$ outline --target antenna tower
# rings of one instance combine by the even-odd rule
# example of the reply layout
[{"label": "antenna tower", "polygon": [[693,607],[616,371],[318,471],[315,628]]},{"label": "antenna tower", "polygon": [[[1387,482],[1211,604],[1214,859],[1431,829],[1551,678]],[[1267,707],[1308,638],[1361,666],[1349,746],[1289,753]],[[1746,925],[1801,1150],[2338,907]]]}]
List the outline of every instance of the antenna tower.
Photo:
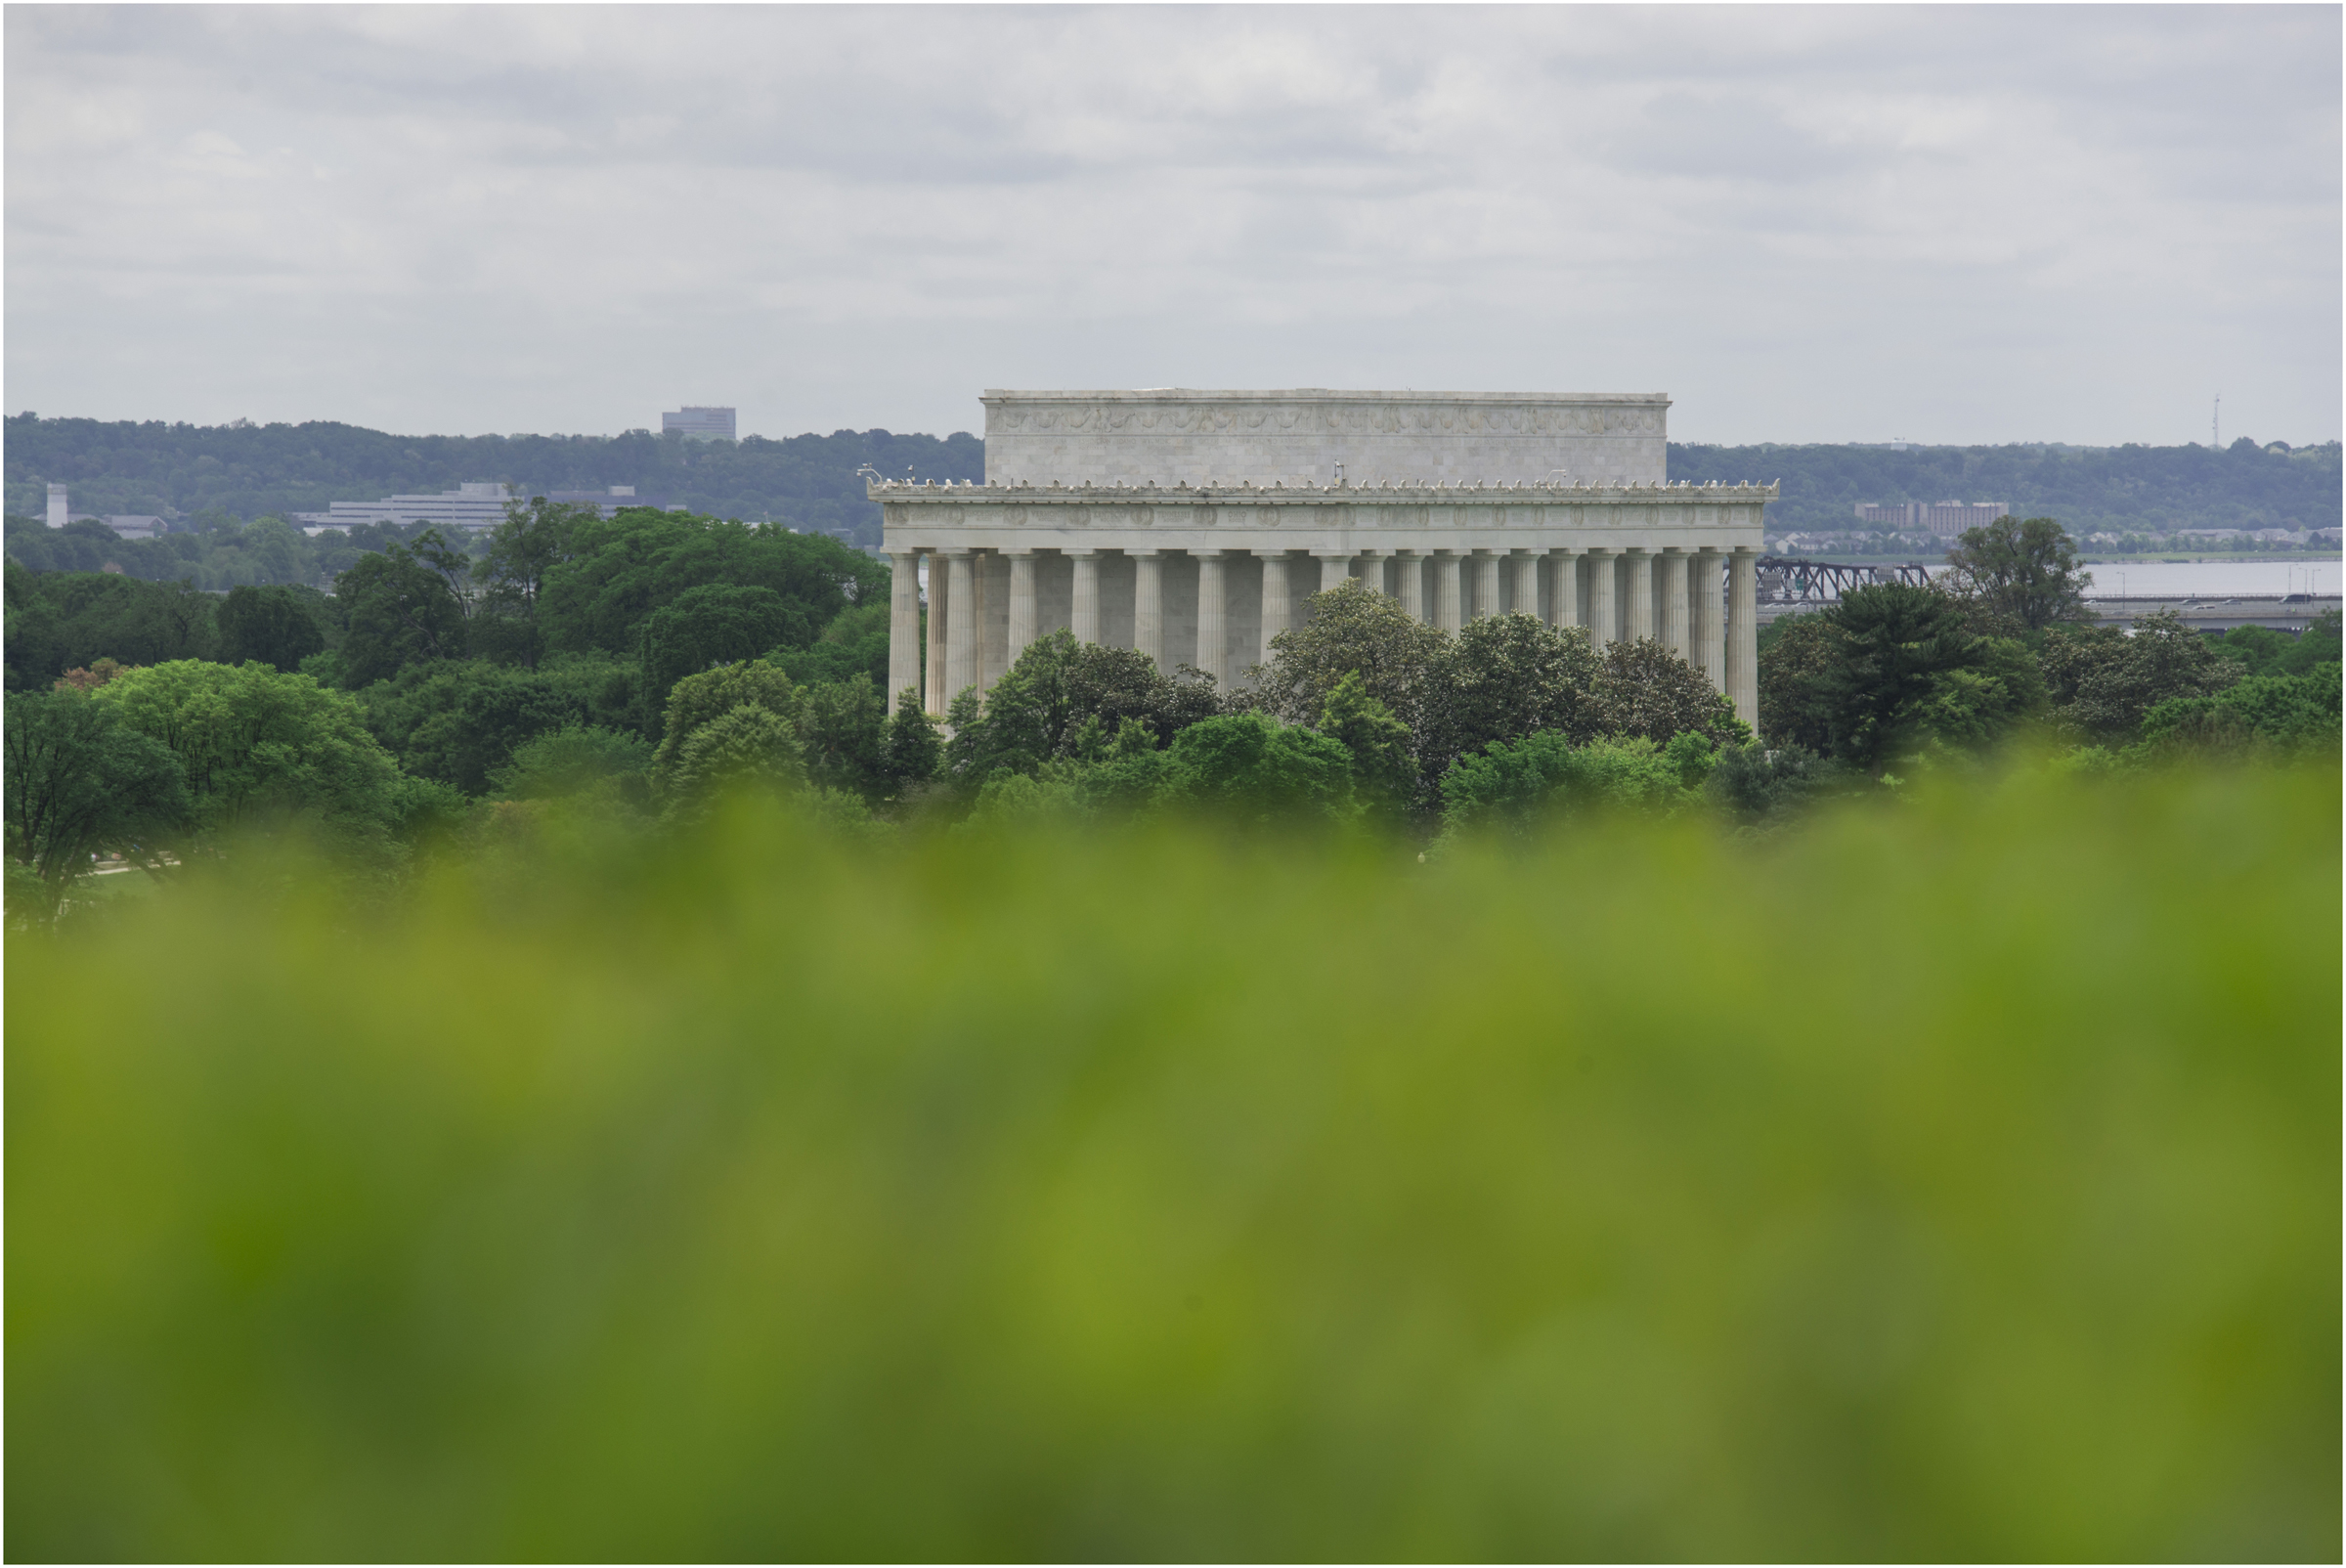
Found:
[{"label": "antenna tower", "polygon": [[2211,449],[2221,451],[2220,430],[2220,411],[2221,399],[2219,391],[2214,398],[2213,412],[2211,415]]}]

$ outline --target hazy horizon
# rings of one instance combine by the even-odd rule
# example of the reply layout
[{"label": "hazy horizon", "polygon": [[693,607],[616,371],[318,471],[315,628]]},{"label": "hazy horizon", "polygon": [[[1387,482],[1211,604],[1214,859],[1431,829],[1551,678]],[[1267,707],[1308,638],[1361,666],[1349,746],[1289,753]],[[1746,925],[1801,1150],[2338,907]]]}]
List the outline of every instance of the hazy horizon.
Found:
[{"label": "hazy horizon", "polygon": [[2219,390],[2224,436],[2311,445],[2340,436],[2340,14],[2335,7],[1821,8],[53,8],[7,11],[7,410],[107,419],[336,421],[400,433],[622,433],[684,403],[734,405],[744,433],[982,431],[982,387],[1321,386],[1669,392],[1673,439],[1687,444],[2204,444]]},{"label": "hazy horizon", "polygon": [[[381,434],[421,439],[573,439],[609,440],[639,431],[660,435],[658,428],[641,426],[600,431],[529,431],[399,429],[360,426]],[[788,440],[879,430],[897,435],[921,435],[943,439],[964,435],[983,441],[983,430],[978,427],[923,430],[884,421],[875,425],[766,431],[740,430],[737,439]],[[2084,451],[2115,450],[2121,446],[2204,447],[2203,441],[2081,443],[2048,438],[2021,437],[2000,442],[1951,442],[1910,441],[1899,444],[1906,450],[1953,449],[1981,446],[2046,447]],[[1712,442],[1682,437],[1673,432],[1668,437],[1672,446],[1783,447],[1817,446],[1891,447],[1889,441],[1786,441],[1763,438],[1738,442]],[[126,415],[98,422],[187,424],[199,428],[234,428],[235,420],[203,422],[155,416],[146,417]],[[43,418],[95,418],[99,416],[22,409],[13,417],[28,414]],[[252,425],[321,423],[349,423],[353,421],[321,418],[246,421]],[[2227,429],[2225,446],[2245,435],[2266,447],[2284,439]],[[2326,442],[2285,442],[2294,449],[2337,443],[2333,436]]]}]

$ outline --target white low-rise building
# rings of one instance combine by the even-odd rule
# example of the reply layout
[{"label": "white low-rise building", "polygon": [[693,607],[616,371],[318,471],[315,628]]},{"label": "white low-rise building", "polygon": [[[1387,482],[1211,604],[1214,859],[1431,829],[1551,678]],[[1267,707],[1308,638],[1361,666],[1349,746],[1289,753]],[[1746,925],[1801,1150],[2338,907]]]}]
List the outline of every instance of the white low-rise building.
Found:
[{"label": "white low-rise building", "polygon": [[[526,499],[506,484],[477,481],[438,495],[404,495],[367,502],[335,501],[326,512],[293,513],[293,519],[311,537],[328,529],[348,529],[363,523],[424,523],[476,530],[496,527],[505,520],[507,503]],[[601,491],[545,493],[545,499],[569,504],[594,504],[607,516],[626,507],[663,505],[659,501],[637,497],[634,486],[611,486]]]}]

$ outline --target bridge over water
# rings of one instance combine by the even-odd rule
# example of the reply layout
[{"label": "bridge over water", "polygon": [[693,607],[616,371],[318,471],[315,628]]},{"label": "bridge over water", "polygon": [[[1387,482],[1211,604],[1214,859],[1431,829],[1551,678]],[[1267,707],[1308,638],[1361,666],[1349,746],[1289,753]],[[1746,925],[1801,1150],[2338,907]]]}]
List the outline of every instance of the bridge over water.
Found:
[{"label": "bridge over water", "polygon": [[[2341,594],[2283,593],[2182,594],[2089,595],[2086,600],[2102,624],[2124,627],[2162,611],[2173,611],[2185,624],[2215,632],[2241,626],[2260,626],[2291,633],[2303,632],[2321,612],[2341,610]],[[1836,604],[1845,590],[1879,583],[1897,582],[1925,585],[1938,568],[1933,563],[1909,562],[1855,564],[1762,556],[1757,574],[1759,619],[1762,624],[1785,615],[1804,613]]]}]

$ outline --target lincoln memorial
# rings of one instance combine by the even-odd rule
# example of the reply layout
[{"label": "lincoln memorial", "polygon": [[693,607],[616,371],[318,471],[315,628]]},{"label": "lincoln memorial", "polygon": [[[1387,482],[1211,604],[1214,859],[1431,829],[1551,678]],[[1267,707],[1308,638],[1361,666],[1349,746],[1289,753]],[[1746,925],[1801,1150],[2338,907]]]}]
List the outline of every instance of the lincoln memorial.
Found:
[{"label": "lincoln memorial", "polygon": [[985,392],[985,483],[870,482],[893,569],[890,697],[921,683],[919,564],[927,556],[929,594],[926,707],[938,715],[965,686],[983,690],[1038,636],[1068,627],[1078,639],[1145,651],[1163,671],[1187,663],[1228,686],[1270,658],[1272,638],[1296,621],[1310,595],[1354,576],[1435,627],[1455,631],[1474,617],[1517,611],[1586,631],[1595,643],[1654,636],[1707,674],[1747,723],[1757,720],[1755,570],[1770,485],[1670,484],[1665,474],[1667,397],[1660,394],[1132,390]]}]

